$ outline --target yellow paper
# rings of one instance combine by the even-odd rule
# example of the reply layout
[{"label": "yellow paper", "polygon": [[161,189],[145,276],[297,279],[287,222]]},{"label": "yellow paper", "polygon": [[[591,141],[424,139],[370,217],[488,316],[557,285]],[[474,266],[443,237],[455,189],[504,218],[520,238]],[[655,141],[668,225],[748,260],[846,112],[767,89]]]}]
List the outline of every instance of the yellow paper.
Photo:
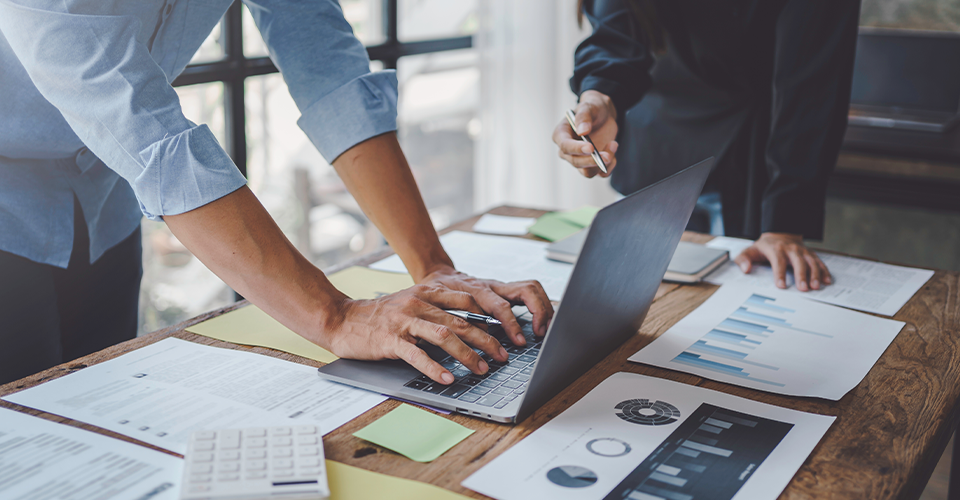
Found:
[{"label": "yellow paper", "polygon": [[[298,355],[324,363],[329,363],[339,358],[333,354],[298,335],[281,324],[254,305],[250,305],[186,328],[189,332],[236,344],[266,347]],[[355,299],[370,299],[401,290],[414,284],[412,278],[407,274],[392,273],[373,270],[362,267],[352,267],[328,276],[332,284],[347,295]]]},{"label": "yellow paper", "polygon": [[331,493],[330,500],[388,499],[395,500],[467,500],[468,497],[454,493],[448,490],[422,482],[399,478],[369,471],[337,462],[326,460],[328,483]]}]

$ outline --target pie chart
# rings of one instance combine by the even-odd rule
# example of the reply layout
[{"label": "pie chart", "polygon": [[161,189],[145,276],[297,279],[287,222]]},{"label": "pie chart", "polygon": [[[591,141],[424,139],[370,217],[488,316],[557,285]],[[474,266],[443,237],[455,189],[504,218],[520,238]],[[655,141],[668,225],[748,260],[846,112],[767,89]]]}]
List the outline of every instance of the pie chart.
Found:
[{"label": "pie chart", "polygon": [[566,465],[553,468],[547,472],[547,478],[553,483],[565,488],[581,488],[590,486],[597,482],[597,475],[592,471],[583,467],[570,465]]}]

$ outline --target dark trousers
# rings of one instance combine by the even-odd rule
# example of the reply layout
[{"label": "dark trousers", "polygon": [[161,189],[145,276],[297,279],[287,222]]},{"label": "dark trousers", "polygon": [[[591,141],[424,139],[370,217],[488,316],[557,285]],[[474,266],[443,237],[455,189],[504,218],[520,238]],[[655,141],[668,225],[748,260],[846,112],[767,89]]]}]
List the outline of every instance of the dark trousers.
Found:
[{"label": "dark trousers", "polygon": [[139,288],[142,275],[142,253],[140,229],[108,251],[94,263],[90,264],[88,231],[78,204],[75,204],[75,237],[70,261],[67,269],[37,263],[0,250],[0,384],[4,384],[94,352],[137,336]]}]

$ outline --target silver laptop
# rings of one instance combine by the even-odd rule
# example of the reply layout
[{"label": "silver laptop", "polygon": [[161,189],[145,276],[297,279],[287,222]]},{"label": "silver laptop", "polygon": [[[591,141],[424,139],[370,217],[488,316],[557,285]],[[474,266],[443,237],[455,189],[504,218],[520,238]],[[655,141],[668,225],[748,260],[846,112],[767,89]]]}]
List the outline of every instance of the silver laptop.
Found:
[{"label": "silver laptop", "polygon": [[641,326],[714,162],[710,158],[622,199],[600,211],[594,220],[561,302],[546,335],[542,339],[534,336],[530,322],[520,317],[527,339],[527,346],[515,346],[499,331],[491,331],[509,353],[509,362],[499,363],[477,349],[491,368],[487,374],[478,377],[436,346],[421,345],[430,356],[452,372],[456,379],[451,385],[437,384],[401,360],[365,361],[341,359],[319,368],[320,376],[329,380],[381,393],[393,397],[499,422],[518,422],[532,413],[637,332]]}]

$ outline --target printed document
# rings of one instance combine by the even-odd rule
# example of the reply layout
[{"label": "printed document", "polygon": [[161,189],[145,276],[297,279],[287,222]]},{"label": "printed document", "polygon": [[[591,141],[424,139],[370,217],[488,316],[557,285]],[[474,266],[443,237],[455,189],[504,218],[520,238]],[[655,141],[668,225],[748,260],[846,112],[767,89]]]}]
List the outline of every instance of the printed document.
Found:
[{"label": "printed document", "polygon": [[57,499],[140,500],[175,500],[179,498],[182,460],[170,455],[84,430],[0,407],[0,498],[9,499],[51,500]]},{"label": "printed document", "polygon": [[707,301],[633,356],[629,360],[693,374],[720,381],[766,391],[796,396],[809,396],[837,400],[859,384],[904,326],[903,322],[881,318],[805,299],[783,291],[727,283],[716,291]]},{"label": "printed document", "polygon": [[529,228],[536,222],[536,218],[505,216],[487,214],[483,214],[472,228],[474,232],[490,234],[521,236],[527,234]]},{"label": "printed document", "polygon": [[[483,235],[457,231],[441,236],[440,240],[459,271],[466,273],[478,278],[492,279],[507,282],[529,280],[538,280],[551,300],[560,301],[573,270],[573,265],[548,260],[545,253],[548,243],[513,237]],[[372,269],[402,273],[408,272],[397,254],[370,265]]]},{"label": "printed document", "polygon": [[[788,291],[807,298],[852,309],[888,316],[894,316],[903,306],[933,275],[934,271],[886,264],[822,252],[817,253],[831,272],[833,283],[819,290],[800,292],[794,286],[792,272],[788,271],[787,278]],[[720,285],[730,283],[750,285],[755,287],[780,290],[774,286],[772,268],[764,265],[755,265],[750,274],[745,274],[732,262],[742,251],[754,242],[738,238],[718,237],[705,244],[709,247],[729,250],[731,261],[704,278],[708,282]]]},{"label": "printed document", "polygon": [[559,500],[650,500],[655,499],[772,500],[777,498],[834,421],[835,417],[810,414],[760,403],[690,385],[629,373],[617,373],[600,384],[581,400],[466,479],[463,486],[500,500],[554,499]]},{"label": "printed document", "polygon": [[4,400],[101,427],[180,454],[185,452],[188,439],[193,430],[291,425],[291,419],[318,425],[326,434],[387,399],[381,395],[322,380],[318,375],[316,368],[249,352],[211,347],[173,338],[168,338],[124,355],[3,398]]}]

